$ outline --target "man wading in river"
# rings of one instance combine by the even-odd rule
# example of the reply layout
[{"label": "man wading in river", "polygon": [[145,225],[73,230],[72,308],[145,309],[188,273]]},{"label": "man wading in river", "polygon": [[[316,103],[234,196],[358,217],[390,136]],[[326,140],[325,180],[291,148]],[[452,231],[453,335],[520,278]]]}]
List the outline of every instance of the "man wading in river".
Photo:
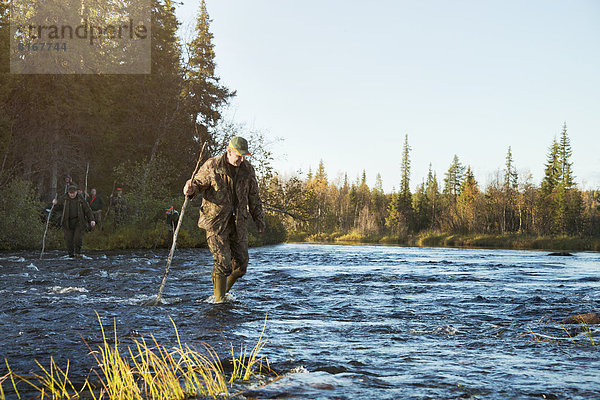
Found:
[{"label": "man wading in river", "polygon": [[215,303],[223,302],[226,294],[237,280],[245,274],[249,262],[247,224],[250,213],[260,234],[265,230],[265,219],[254,169],[245,158],[249,154],[247,141],[243,138],[234,136],[229,143],[225,154],[208,159],[195,176],[184,185],[183,193],[191,197],[202,192],[203,196],[198,226],[206,230],[207,243],[214,260],[212,276]]},{"label": "man wading in river", "polygon": [[78,195],[76,185],[70,185],[67,190],[67,193],[52,201],[55,205],[58,212],[62,211],[61,224],[64,230],[64,236],[69,258],[73,258],[81,255],[82,242],[83,238],[83,233],[86,232],[88,220],[92,229],[95,225],[95,221],[89,205],[82,196]]}]

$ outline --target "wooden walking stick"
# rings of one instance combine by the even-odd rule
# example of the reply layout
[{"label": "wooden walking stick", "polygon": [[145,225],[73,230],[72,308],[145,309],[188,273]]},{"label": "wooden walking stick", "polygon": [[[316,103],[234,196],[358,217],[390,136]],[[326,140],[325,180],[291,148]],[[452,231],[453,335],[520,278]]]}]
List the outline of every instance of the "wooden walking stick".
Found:
[{"label": "wooden walking stick", "polygon": [[113,196],[114,196],[114,192],[116,185],[116,179],[113,183],[113,185],[110,197],[109,197],[107,210],[105,214],[105,218],[109,218],[108,217],[110,210],[111,205]]},{"label": "wooden walking stick", "polygon": [[[162,296],[162,293],[164,289],[169,271],[172,259],[176,245],[177,236],[181,226],[182,221],[184,216],[185,210],[189,200],[189,196],[186,195],[179,217],[177,225],[173,234],[172,244],[165,269],[156,299],[149,305],[158,305]],[[204,151],[206,145],[206,141],[205,141],[200,153],[196,166],[191,179],[193,180],[201,165],[202,160]]]},{"label": "wooden walking stick", "polygon": [[42,247],[40,255],[40,259],[44,258],[43,257],[44,252],[45,248],[45,239],[47,234],[50,218],[54,207],[54,203],[53,203],[49,212],[48,215],[46,223],[44,235],[43,236]]},{"label": "wooden walking stick", "polygon": [[88,178],[89,166],[89,162],[87,162],[87,164],[85,176],[85,181],[84,194],[84,198],[87,198],[88,194],[87,190],[88,186]]}]

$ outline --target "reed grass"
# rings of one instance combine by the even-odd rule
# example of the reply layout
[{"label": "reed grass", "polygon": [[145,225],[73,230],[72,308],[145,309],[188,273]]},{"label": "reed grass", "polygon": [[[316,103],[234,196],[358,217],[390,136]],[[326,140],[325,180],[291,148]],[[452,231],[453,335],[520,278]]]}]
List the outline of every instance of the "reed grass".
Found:
[{"label": "reed grass", "polygon": [[0,400],[5,400],[5,396],[3,388],[3,382],[9,378],[10,376],[10,374],[8,373],[1,377],[0,378]]},{"label": "reed grass", "polygon": [[99,316],[96,312],[100,325],[103,341],[95,351],[86,343],[97,366],[91,369],[97,380],[93,383],[87,378],[80,391],[76,390],[68,377],[69,371],[69,362],[64,370],[58,367],[52,357],[50,361],[50,368],[45,368],[36,360],[41,372],[28,376],[22,376],[14,373],[5,359],[8,373],[0,378],[0,400],[5,400],[3,382],[10,380],[15,394],[21,400],[21,395],[17,387],[20,382],[25,383],[36,393],[39,399],[78,399],[86,389],[93,400],[118,399],[128,400],[165,399],[181,400],[202,397],[223,398],[230,397],[228,385],[241,380],[245,381],[263,375],[263,360],[267,365],[265,371],[272,372],[265,357],[258,355],[268,341],[264,337],[267,317],[257,343],[250,352],[244,344],[241,345],[239,357],[236,357],[231,343],[233,372],[228,380],[217,352],[208,343],[202,343],[202,351],[198,351],[182,344],[175,322],[171,319],[177,339],[177,346],[170,349],[159,344],[153,335],[133,340],[133,345],[121,352],[117,335],[116,319],[114,323],[114,342],[110,344]]},{"label": "reed grass", "polygon": [[[270,368],[268,361],[265,357],[259,357],[258,355],[263,348],[267,344],[267,339],[262,339],[266,328],[267,318],[265,316],[265,321],[257,343],[249,353],[248,348],[243,342],[240,346],[239,356],[237,358],[232,344],[231,347],[233,370],[229,381],[232,386],[235,381],[247,381],[254,375],[262,375],[263,367],[263,362],[264,360],[267,364],[266,368],[269,373],[274,372]],[[256,369],[258,366],[258,373]]]},{"label": "reed grass", "polygon": [[35,373],[30,376],[18,375],[12,371],[7,361],[5,360],[8,370],[8,374],[4,375],[0,380],[0,399],[5,399],[5,394],[2,385],[3,380],[10,378],[15,393],[20,400],[22,398],[17,387],[18,383],[22,382],[27,384],[40,394],[41,399],[47,398],[52,400],[65,399],[76,399],[80,397],[79,393],[71,382],[68,377],[69,363],[64,371],[56,365],[52,356],[50,359],[50,367],[46,370],[36,359],[35,363],[41,369],[42,373]]},{"label": "reed grass", "polygon": [[[565,325],[547,316],[543,316],[537,323],[545,322],[547,324],[551,323],[553,326],[558,328],[566,333],[566,336],[562,337],[549,335],[542,333],[535,333],[528,325],[528,332],[524,333],[518,336],[531,335],[535,341],[539,342],[544,341],[549,342],[560,343],[569,342],[573,344],[578,345],[570,331],[569,331]],[[597,345],[593,337],[591,328],[589,326],[583,319],[579,324],[583,333],[593,346]]]}]

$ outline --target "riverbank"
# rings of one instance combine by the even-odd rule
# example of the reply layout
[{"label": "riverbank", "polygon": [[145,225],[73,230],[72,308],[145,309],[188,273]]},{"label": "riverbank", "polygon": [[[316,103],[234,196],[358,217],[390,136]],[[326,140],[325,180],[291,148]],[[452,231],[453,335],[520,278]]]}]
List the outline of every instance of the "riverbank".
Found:
[{"label": "riverbank", "polygon": [[365,235],[354,232],[347,234],[338,232],[327,234],[316,234],[310,235],[304,232],[293,232],[288,234],[287,242],[314,242],[337,243],[374,244],[384,244],[423,247],[448,247],[481,248],[515,249],[526,250],[573,251],[600,251],[600,237],[556,236],[538,236],[518,234],[495,235],[489,234],[456,234],[433,232],[429,232],[406,236]]},{"label": "riverbank", "polygon": [[[90,232],[84,233],[83,244],[83,250],[113,250],[136,249],[151,249],[170,248],[172,243],[172,233],[164,221],[156,221],[145,225],[135,224],[125,224],[117,226],[111,221],[100,228],[96,227]],[[283,243],[286,238],[285,230],[278,220],[267,216],[267,230],[262,234],[258,234],[253,223],[249,224],[248,234],[249,246],[254,247],[272,244]],[[177,248],[207,248],[205,231],[198,228],[196,218],[185,218],[178,234],[177,243]],[[41,250],[44,229],[38,222],[29,232],[23,232],[24,240],[12,243],[0,243],[0,250]],[[47,230],[45,238],[45,250],[60,250],[64,248],[63,230],[56,226],[52,226]]]}]

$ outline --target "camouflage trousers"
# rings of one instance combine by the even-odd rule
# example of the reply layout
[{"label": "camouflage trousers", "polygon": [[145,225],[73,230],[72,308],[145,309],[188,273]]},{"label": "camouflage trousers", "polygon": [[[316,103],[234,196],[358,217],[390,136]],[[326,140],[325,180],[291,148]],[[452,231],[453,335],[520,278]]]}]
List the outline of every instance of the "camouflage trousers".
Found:
[{"label": "camouflage trousers", "polygon": [[235,226],[234,218],[230,218],[227,224],[225,231],[221,234],[217,234],[207,231],[207,244],[213,256],[214,263],[212,275],[230,276],[233,272],[237,277],[243,276],[246,272],[249,260],[248,251],[248,241],[247,237],[243,240],[239,240]]},{"label": "camouflage trousers", "polygon": [[64,228],[64,237],[68,253],[71,256],[82,253],[81,252],[83,237],[83,230],[79,224],[75,224],[74,229]]}]

